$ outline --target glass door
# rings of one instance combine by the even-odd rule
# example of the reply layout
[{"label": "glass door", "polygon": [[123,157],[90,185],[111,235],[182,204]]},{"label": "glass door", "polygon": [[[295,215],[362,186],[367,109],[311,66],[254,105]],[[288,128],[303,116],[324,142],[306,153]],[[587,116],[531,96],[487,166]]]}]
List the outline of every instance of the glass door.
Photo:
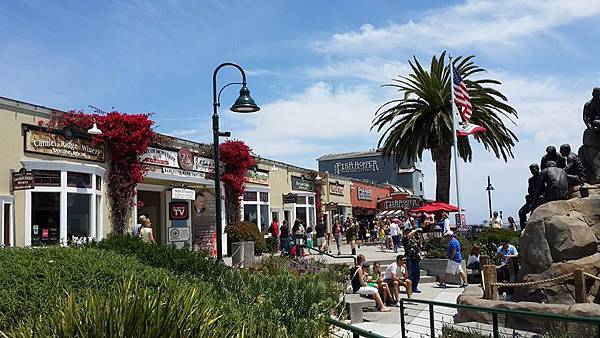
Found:
[{"label": "glass door", "polygon": [[31,242],[32,246],[50,245],[59,244],[60,212],[60,192],[32,192],[31,217]]}]

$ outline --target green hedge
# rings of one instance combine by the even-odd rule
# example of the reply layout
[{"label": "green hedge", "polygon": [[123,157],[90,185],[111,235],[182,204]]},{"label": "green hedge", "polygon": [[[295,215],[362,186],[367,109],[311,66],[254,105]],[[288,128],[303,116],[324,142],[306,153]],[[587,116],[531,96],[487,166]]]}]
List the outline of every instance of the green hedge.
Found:
[{"label": "green hedge", "polygon": [[20,248],[10,249],[0,249],[0,330],[6,330],[19,324],[23,319],[47,313],[53,309],[57,299],[64,297],[65,292],[87,292],[93,290],[102,295],[111,294],[118,286],[124,277],[136,276],[140,284],[147,288],[155,289],[167,282],[169,275],[165,270],[155,268],[142,264],[138,260],[125,257],[113,252],[103,250],[48,247],[49,248],[31,249]]}]

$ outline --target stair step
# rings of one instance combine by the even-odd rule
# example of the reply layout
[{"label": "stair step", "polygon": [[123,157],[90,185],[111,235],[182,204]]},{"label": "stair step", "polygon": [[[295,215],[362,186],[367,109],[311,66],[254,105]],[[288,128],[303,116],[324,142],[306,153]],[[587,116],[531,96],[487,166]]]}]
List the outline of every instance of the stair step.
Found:
[{"label": "stair step", "polygon": [[434,276],[423,276],[423,274],[420,278],[419,284],[428,283],[433,283],[437,281],[436,277]]}]

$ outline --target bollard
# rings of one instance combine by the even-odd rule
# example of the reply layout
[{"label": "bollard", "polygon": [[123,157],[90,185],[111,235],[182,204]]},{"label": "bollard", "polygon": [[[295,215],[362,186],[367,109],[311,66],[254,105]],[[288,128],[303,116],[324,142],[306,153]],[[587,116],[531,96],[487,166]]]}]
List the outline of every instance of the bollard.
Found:
[{"label": "bollard", "polygon": [[484,299],[493,300],[498,300],[498,295],[497,288],[491,286],[491,283],[497,282],[496,268],[495,265],[483,265],[484,283]]},{"label": "bollard", "polygon": [[577,303],[586,303],[586,289],[585,278],[583,269],[576,269],[573,271],[574,275],[575,297],[576,304]]},{"label": "bollard", "polygon": [[486,255],[481,255],[480,258],[480,266],[482,267],[486,265],[490,265],[490,257]]}]

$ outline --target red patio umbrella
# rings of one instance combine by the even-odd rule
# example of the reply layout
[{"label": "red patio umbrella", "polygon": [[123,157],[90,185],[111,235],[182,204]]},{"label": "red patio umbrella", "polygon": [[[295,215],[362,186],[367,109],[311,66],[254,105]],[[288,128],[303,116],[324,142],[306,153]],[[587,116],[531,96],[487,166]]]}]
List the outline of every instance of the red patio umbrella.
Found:
[{"label": "red patio umbrella", "polygon": [[432,202],[432,203],[410,210],[413,212],[423,212],[427,213],[444,212],[456,212],[460,209],[456,206],[452,205],[442,202]]}]

